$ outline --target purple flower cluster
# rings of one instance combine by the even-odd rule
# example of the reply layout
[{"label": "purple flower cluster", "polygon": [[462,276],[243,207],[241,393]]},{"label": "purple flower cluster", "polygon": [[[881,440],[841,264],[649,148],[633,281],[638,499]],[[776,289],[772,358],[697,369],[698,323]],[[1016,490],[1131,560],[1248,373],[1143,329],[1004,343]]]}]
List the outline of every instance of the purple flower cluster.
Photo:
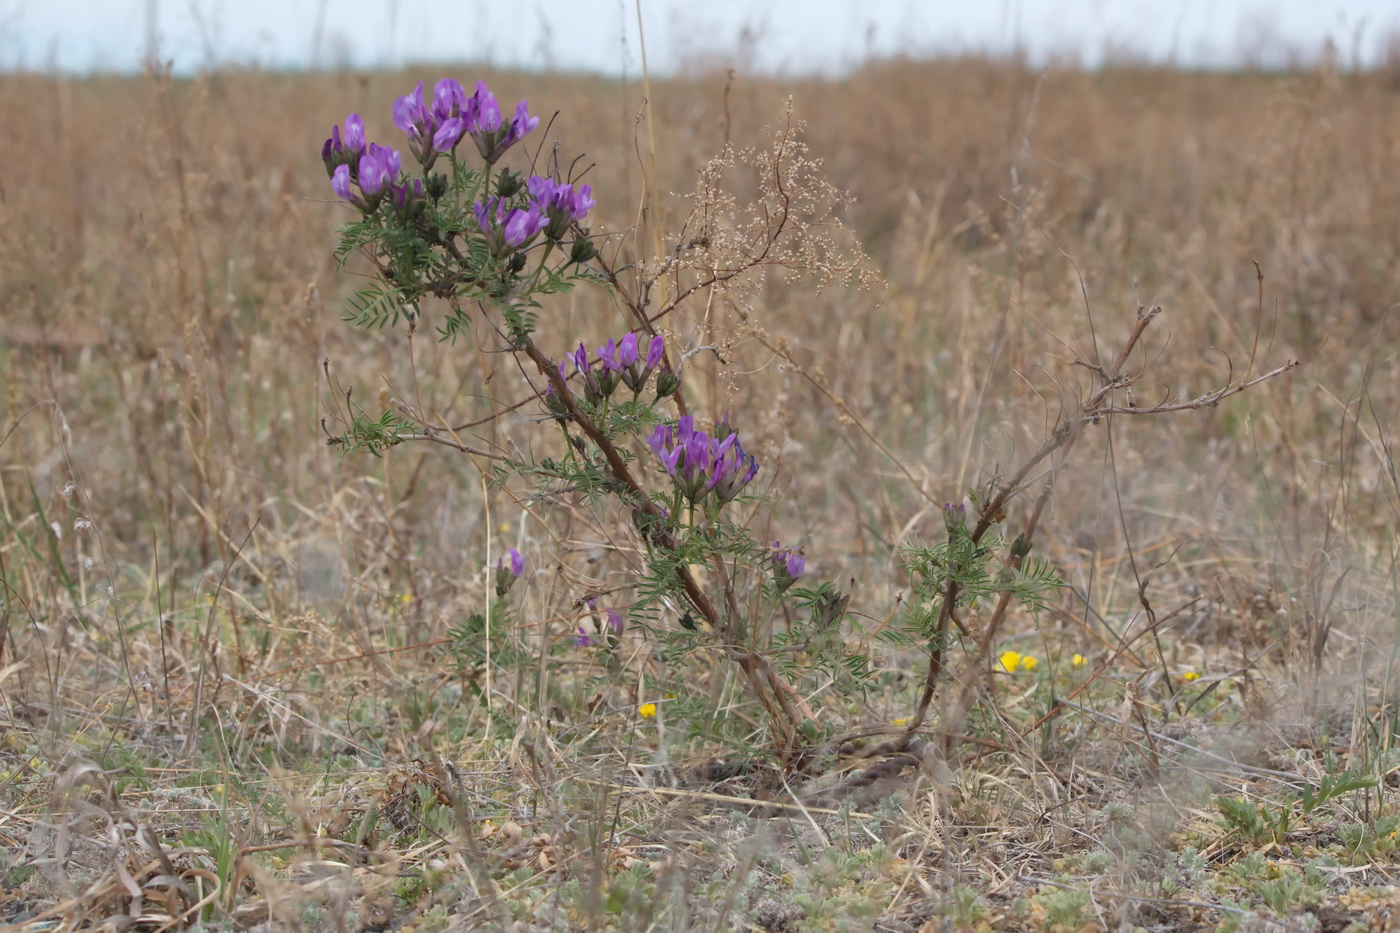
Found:
[{"label": "purple flower cluster", "polygon": [[[323,146],[322,157],[330,176],[333,192],[343,200],[349,201],[366,213],[372,213],[386,194],[391,194],[396,204],[406,201],[410,191],[409,185],[396,185],[401,167],[401,157],[395,149],[373,143],[366,144],[363,121],[357,113],[347,117],[343,139],[337,124]],[[421,181],[416,190],[421,198]]]},{"label": "purple flower cluster", "polygon": [[640,393],[662,360],[664,353],[664,339],[659,335],[652,336],[644,362],[641,357],[638,336],[630,332],[618,342],[611,339],[597,350],[596,366],[590,361],[587,349],[583,343],[559,365],[561,377],[567,378],[564,367],[571,359],[584,382],[585,399],[595,402],[610,397],[620,383],[628,386],[635,394]]},{"label": "purple flower cluster", "polygon": [[472,207],[479,229],[486,236],[493,255],[501,258],[527,246],[544,230],[548,220],[538,204],[532,204],[527,208],[508,208],[507,199],[494,197],[484,203],[478,202]]},{"label": "purple flower cluster", "polygon": [[712,493],[721,505],[730,501],[754,478],[759,468],[755,458],[745,453],[736,434],[726,421],[716,429],[716,438],[694,428],[693,419],[688,415],[680,418],[675,426],[659,425],[648,439],[648,445],[657,456],[679,490],[693,504],[697,505]]},{"label": "purple flower cluster", "polygon": [[577,187],[543,176],[531,176],[526,183],[530,194],[547,219],[545,234],[548,239],[555,241],[562,239],[573,223],[582,221],[597,203],[591,196],[591,186],[585,184]]},{"label": "purple flower cluster", "polygon": [[578,188],[540,176],[533,176],[525,181],[532,200],[524,207],[510,207],[508,198],[494,197],[474,205],[473,210],[479,228],[487,237],[493,254],[499,259],[527,246],[542,233],[549,240],[557,242],[566,234],[573,223],[583,220],[596,203],[591,197],[591,186],[583,185]]},{"label": "purple flower cluster", "polygon": [[393,106],[393,121],[398,128],[408,134],[410,150],[427,171],[439,153],[452,151],[465,135],[471,135],[487,164],[494,164],[512,146],[537,126],[541,120],[529,115],[527,102],[522,100],[517,106],[514,119],[507,123],[503,122],[499,104],[484,82],[478,81],[475,92],[470,98],[457,80],[446,78],[439,81],[435,87],[431,107],[423,99],[423,83],[419,82],[413,92],[396,100]]},{"label": "purple flower cluster", "polygon": [[771,556],[776,585],[780,592],[785,591],[805,572],[806,561],[802,554],[795,548],[783,548],[780,541],[774,541]]},{"label": "purple flower cluster", "polygon": [[[520,102],[511,121],[503,121],[498,101],[483,82],[478,82],[475,93],[469,96],[455,79],[446,78],[436,83],[431,104],[424,100],[422,82],[410,93],[395,100],[392,110],[394,124],[408,135],[409,150],[426,171],[440,153],[453,151],[463,138],[470,134],[488,165],[494,164],[508,149],[539,125],[540,119],[529,115],[527,101]],[[401,219],[406,219],[423,200],[423,181],[398,183],[402,160],[397,150],[367,142],[363,119],[357,114],[348,115],[343,136],[337,124],[323,146],[322,155],[335,194],[368,214],[374,212],[386,195]],[[561,231],[587,214],[594,204],[585,185],[580,191],[542,179],[548,199],[536,195],[538,201],[525,210],[530,220],[517,219],[507,234],[504,207],[496,204],[477,205],[477,218],[484,232],[493,232],[482,218],[494,207],[502,216],[493,229],[502,231],[498,249],[511,237],[526,243],[548,225]],[[532,230],[526,237],[521,235],[526,226]]]}]

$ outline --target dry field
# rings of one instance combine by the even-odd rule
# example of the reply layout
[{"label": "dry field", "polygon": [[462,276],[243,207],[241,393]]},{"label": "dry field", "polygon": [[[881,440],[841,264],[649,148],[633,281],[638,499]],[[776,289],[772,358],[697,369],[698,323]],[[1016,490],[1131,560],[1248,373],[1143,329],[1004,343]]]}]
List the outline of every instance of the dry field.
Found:
[{"label": "dry field", "polygon": [[[593,77],[443,71],[321,75],[215,72],[197,80],[0,78],[0,612],[0,921],[26,929],[585,930],[1008,930],[1387,929],[1400,842],[1399,481],[1394,457],[1400,386],[1400,73],[1205,74],[1121,68],[1094,74],[971,60],[884,63],[829,83],[712,74],[652,84],[649,115],[641,87]],[[766,149],[788,101],[821,178],[850,195],[819,268],[866,256],[864,276],[773,266],[682,303],[657,326],[690,357],[686,390],[707,420],[728,411],[763,464],[759,539],[801,543],[812,575],[852,594],[845,636],[874,652],[879,672],[864,694],[816,678],[805,697],[831,738],[820,766],[789,774],[766,758],[763,719],[726,664],[701,650],[678,661],[635,624],[608,655],[570,647],[588,596],[623,592],[640,540],[614,506],[492,481],[491,462],[422,443],[341,458],[326,442],[348,398],[376,415],[409,394],[483,448],[544,456],[561,446],[523,369],[485,326],[453,345],[340,320],[367,268],[331,257],[347,208],[333,199],[318,153],[330,126],[355,110],[387,142],[391,99],[447,73],[556,118],[540,159],[586,156],[608,259],[655,272],[657,256],[697,249],[687,194],[723,147]],[[1212,404],[1102,417],[1006,511],[1007,537],[1023,529],[1046,478],[1054,480],[1033,543],[1065,581],[1041,613],[1013,610],[981,650],[991,606],[970,611],[914,756],[867,757],[912,714],[927,662],[921,645],[897,651],[871,635],[894,623],[911,584],[895,557],[904,540],[943,535],[941,505],[1014,470],[1086,396],[1136,326],[1139,308],[1161,307],[1125,362],[1120,408],[1189,401],[1301,360],[1302,364]],[[582,289],[544,305],[536,341],[552,355],[624,330],[617,301]],[[496,658],[483,666],[452,634],[489,603],[496,557],[513,546],[528,559]],[[749,224],[764,173],[737,164],[704,202],[723,231]],[[652,297],[662,306],[687,279],[660,277]],[[706,728],[670,712],[706,708]]]}]

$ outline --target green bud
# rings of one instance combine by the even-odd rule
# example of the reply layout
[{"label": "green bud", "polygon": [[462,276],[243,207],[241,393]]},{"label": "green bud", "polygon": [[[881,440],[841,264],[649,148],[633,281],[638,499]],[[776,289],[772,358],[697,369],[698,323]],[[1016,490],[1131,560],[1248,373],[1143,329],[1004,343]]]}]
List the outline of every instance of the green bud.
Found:
[{"label": "green bud", "polygon": [[597,250],[590,239],[579,237],[573,241],[570,253],[569,262],[580,264],[587,262],[597,255]]},{"label": "green bud", "polygon": [[663,372],[657,377],[656,391],[657,389],[656,401],[674,395],[680,387],[680,380],[673,372]]},{"label": "green bud", "polygon": [[1013,543],[1010,552],[1012,558],[1018,560],[1023,559],[1030,551],[1032,547],[1032,542],[1024,533],[1020,533]]},{"label": "green bud", "polygon": [[524,251],[520,251],[513,254],[508,263],[508,268],[511,273],[517,275],[523,271],[527,263],[527,258]]},{"label": "green bud", "polygon": [[523,187],[521,175],[506,169],[497,178],[497,192],[500,197],[508,199],[517,194]]},{"label": "green bud", "polygon": [[427,180],[426,189],[428,196],[436,203],[447,192],[449,183],[447,178],[444,174],[438,173],[434,173]]}]

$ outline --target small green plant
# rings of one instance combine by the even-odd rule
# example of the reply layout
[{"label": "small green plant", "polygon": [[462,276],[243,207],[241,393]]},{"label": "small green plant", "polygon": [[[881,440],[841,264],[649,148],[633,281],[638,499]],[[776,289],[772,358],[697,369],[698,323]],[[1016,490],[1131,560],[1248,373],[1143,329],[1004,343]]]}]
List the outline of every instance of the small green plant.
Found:
[{"label": "small green plant", "polygon": [[1278,916],[1282,917],[1301,907],[1318,902],[1325,893],[1325,888],[1318,884],[1311,883],[1295,868],[1290,866],[1280,872],[1277,878],[1257,882],[1254,886],[1254,890],[1265,904]]},{"label": "small green plant", "polygon": [[990,919],[991,911],[977,886],[966,884],[956,884],[949,890],[942,904],[942,913],[952,924],[954,928],[960,931],[971,930]]},{"label": "small green plant", "polygon": [[1053,933],[1079,933],[1093,918],[1091,891],[1085,888],[1056,888],[1036,895],[1031,900],[1031,912],[1042,928]]},{"label": "small green plant", "polygon": [[1231,831],[1239,834],[1253,844],[1281,843],[1289,831],[1291,820],[1290,808],[1285,805],[1265,806],[1241,797],[1220,797],[1216,802],[1221,814],[1222,824]]}]

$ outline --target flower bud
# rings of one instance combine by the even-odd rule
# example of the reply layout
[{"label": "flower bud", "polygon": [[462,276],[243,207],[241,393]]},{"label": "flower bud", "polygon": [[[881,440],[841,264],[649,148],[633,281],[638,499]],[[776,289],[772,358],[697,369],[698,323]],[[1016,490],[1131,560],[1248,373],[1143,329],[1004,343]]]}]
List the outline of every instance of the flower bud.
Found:
[{"label": "flower bud", "polygon": [[495,590],[498,598],[504,598],[506,594],[523,572],[524,566],[524,558],[517,549],[512,548],[507,553],[506,557],[499,559],[495,571]]},{"label": "flower bud", "polygon": [[658,377],[656,387],[657,392],[655,402],[675,394],[680,389],[680,380],[674,373],[668,372],[663,372]]},{"label": "flower bud", "polygon": [[428,196],[436,203],[448,190],[449,183],[446,175],[439,173],[435,173],[428,177],[426,188]]},{"label": "flower bud", "polygon": [[571,416],[564,401],[556,394],[552,385],[547,388],[544,400],[547,408],[556,421],[565,422],[569,420]]},{"label": "flower bud", "polygon": [[508,263],[508,268],[511,274],[517,275],[523,271],[527,263],[527,257],[524,251],[518,251],[512,255]]},{"label": "flower bud", "polygon": [[1025,534],[1021,532],[1014,541],[1011,547],[1010,552],[1011,557],[1016,560],[1022,560],[1028,555],[1032,547],[1031,539]]},{"label": "flower bud", "polygon": [[574,240],[571,248],[569,261],[578,265],[589,261],[597,255],[597,251],[592,242],[588,238],[579,237]]},{"label": "flower bud", "polygon": [[824,588],[812,605],[812,620],[815,626],[820,629],[828,628],[838,622],[844,617],[850,598],[849,594],[843,595],[833,590],[828,590]]},{"label": "flower bud", "polygon": [[774,577],[774,582],[779,592],[786,592],[805,571],[806,561],[800,552],[792,548],[782,548],[780,541],[775,541],[771,555]]},{"label": "flower bud", "polygon": [[506,169],[501,172],[497,179],[497,194],[504,199],[509,199],[523,189],[524,183],[520,174]]}]

